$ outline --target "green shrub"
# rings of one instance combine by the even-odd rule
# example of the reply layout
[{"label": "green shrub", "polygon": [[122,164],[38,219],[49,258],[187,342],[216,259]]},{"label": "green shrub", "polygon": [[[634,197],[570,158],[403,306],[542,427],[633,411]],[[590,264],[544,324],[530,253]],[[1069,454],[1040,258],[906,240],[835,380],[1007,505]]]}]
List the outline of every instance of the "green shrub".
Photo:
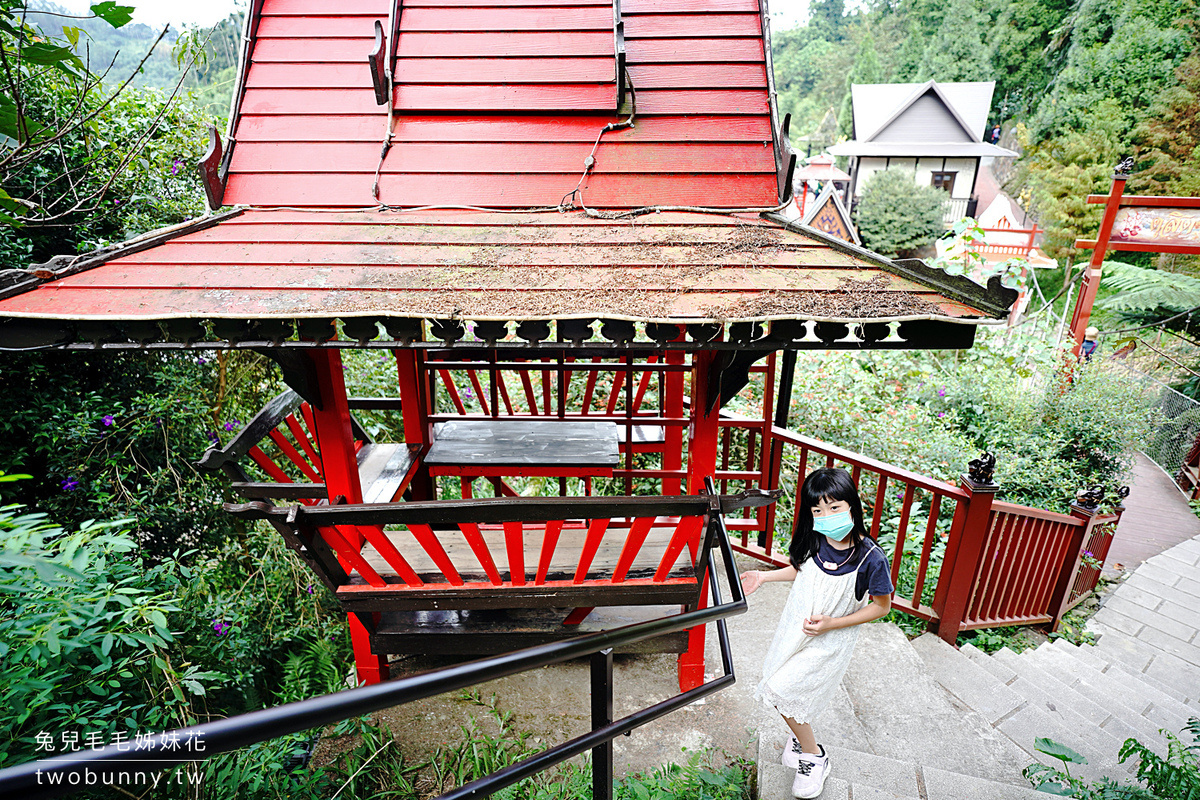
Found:
[{"label": "green shrub", "polygon": [[855,212],[855,220],[864,243],[869,248],[883,255],[909,257],[918,249],[931,243],[944,232],[944,204],[950,197],[945,191],[917,184],[912,170],[889,169],[874,173],[864,184],[862,195]]},{"label": "green shrub", "polygon": [[146,569],[131,555],[138,547],[128,532],[111,525],[86,522],[73,532],[51,524],[43,513],[22,513],[17,505],[0,508],[0,706],[8,710],[0,719],[0,767],[52,754],[45,749],[46,736],[61,742],[61,734],[76,735],[81,747],[90,733],[107,743],[116,731],[147,731],[177,727],[193,721],[190,699],[205,694],[204,682],[211,676],[195,664],[187,665],[178,656],[168,616],[180,611],[177,591],[190,572],[171,560]]}]

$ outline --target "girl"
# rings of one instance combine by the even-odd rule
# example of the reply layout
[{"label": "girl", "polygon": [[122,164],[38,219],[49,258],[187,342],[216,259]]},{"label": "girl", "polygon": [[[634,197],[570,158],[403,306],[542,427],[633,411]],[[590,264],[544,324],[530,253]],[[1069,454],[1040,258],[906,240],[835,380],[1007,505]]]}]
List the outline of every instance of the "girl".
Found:
[{"label": "girl", "polygon": [[843,469],[823,468],[810,473],[800,489],[798,520],[789,550],[790,565],[774,571],[750,571],[741,576],[745,594],[750,595],[765,581],[792,581],[791,591],[764,663],[763,679],[754,696],[779,711],[793,734],[783,753],[783,765],[797,769],[792,791],[796,798],[817,798],[831,769],[823,747],[817,744],[810,723],[827,706],[848,665],[858,634],[857,625],[884,617],[891,607],[892,586],[887,558],[864,528],[861,501],[849,474]]}]

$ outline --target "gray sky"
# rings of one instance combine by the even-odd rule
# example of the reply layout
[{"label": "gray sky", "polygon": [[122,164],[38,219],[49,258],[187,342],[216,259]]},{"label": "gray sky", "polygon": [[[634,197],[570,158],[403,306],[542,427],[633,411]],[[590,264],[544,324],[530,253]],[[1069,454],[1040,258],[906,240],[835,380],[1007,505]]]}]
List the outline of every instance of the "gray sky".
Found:
[{"label": "gray sky", "polygon": [[[234,0],[191,0],[184,2],[177,0],[121,0],[137,9],[133,20],[155,27],[168,23],[177,28],[187,25],[211,26],[225,17],[239,5],[245,5]],[[774,20],[773,29],[789,28],[803,20],[807,16],[808,0],[771,0],[769,7]],[[90,0],[55,0],[59,3],[75,13],[85,13],[91,4]]]}]

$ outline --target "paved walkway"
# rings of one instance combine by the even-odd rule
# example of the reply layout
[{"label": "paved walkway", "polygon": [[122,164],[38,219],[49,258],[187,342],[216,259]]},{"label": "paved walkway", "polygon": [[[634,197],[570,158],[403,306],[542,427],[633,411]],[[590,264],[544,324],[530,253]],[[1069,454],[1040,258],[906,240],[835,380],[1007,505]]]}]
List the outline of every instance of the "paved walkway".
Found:
[{"label": "paved walkway", "polygon": [[1136,457],[1130,483],[1131,491],[1125,502],[1125,511],[1119,524],[1106,561],[1107,568],[1131,570],[1160,553],[1200,534],[1200,519],[1191,512],[1186,499],[1173,482],[1156,464],[1139,452]]}]

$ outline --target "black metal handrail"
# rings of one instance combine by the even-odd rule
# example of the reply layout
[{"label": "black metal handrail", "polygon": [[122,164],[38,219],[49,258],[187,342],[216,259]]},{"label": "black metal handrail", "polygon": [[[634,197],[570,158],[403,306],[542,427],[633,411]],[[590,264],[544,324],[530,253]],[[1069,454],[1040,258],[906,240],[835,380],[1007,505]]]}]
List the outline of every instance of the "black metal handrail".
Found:
[{"label": "black metal handrail", "polygon": [[[723,518],[715,507],[709,511],[704,552],[719,545],[733,599],[723,604],[718,581],[710,580],[714,606],[539,646],[352,689],[149,737],[145,748],[136,752],[139,768],[129,769],[130,752],[113,746],[30,762],[0,771],[0,797],[55,798],[85,788],[84,773],[92,773],[96,783],[119,772],[142,773],[166,769],[290,734],[580,657],[591,656],[593,730],[449,792],[438,800],[485,796],[591,749],[593,753],[593,800],[606,800],[612,796],[612,739],[736,682],[725,618],[745,612],[747,607]],[[613,722],[612,718],[612,649],[710,622],[716,622],[724,676]],[[204,743],[203,754],[164,746],[168,743],[194,741],[198,736]],[[710,563],[697,570],[707,579],[714,578]],[[76,774],[78,783],[70,784],[71,774]],[[716,494],[709,480],[708,493]]]}]

